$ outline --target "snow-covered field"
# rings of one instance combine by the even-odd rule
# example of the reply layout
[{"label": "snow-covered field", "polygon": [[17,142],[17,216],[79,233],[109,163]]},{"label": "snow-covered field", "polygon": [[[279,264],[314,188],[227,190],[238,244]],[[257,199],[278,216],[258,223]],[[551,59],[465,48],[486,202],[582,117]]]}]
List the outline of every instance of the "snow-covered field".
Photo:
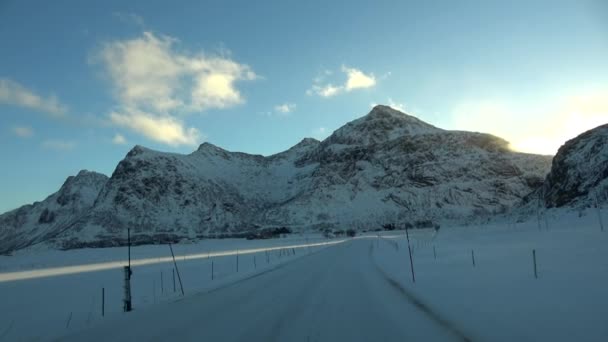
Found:
[{"label": "snow-covered field", "polygon": [[[416,282],[412,283],[407,244],[403,232],[383,232],[380,237],[370,234],[339,244],[304,247],[300,245],[330,242],[318,236],[300,236],[271,240],[208,240],[195,244],[173,245],[186,297],[180,300],[179,282],[173,290],[172,263],[162,259],[170,256],[169,246],[144,246],[132,248],[134,266],[143,260],[148,264],[135,266],[132,282],[135,312],[126,315],[122,313],[122,270],[127,248],[96,249],[65,251],[33,250],[21,252],[11,257],[0,257],[0,340],[47,340],[62,336],[74,340],[126,340],[151,336],[190,340],[238,340],[246,336],[250,340],[310,340],[319,341],[396,340],[553,341],[608,341],[608,231],[600,232],[596,211],[590,211],[580,218],[576,212],[549,212],[539,231],[536,220],[517,224],[510,222],[470,227],[444,227],[437,233],[433,230],[410,230]],[[113,265],[112,269],[73,273],[72,265]],[[53,270],[61,275],[27,278],[31,268]],[[101,317],[101,287],[106,293],[106,317]],[[536,250],[538,279],[534,275],[532,250]],[[265,248],[300,246],[269,251],[267,260]],[[239,273],[236,272],[236,249],[239,253]],[[214,264],[214,280],[211,280],[211,259]]]},{"label": "snow-covered field", "polygon": [[[122,313],[124,275],[123,268],[127,263],[127,247],[98,249],[83,249],[63,251],[45,249],[20,251],[13,256],[0,256],[0,341],[29,340],[45,340],[92,325],[101,320],[102,288],[105,293],[105,317]],[[306,236],[294,235],[287,238],[262,240],[229,239],[203,240],[198,243],[172,245],[186,295],[231,283],[342,241],[338,239],[330,240],[312,234]],[[139,310],[159,302],[174,300],[181,296],[179,277],[175,274],[175,290],[173,283],[174,266],[168,245],[135,246],[131,250],[133,275],[131,283],[134,309]]]},{"label": "snow-covered field", "polygon": [[[490,341],[608,341],[608,231],[601,232],[596,211],[592,210],[580,219],[576,213],[548,214],[547,226],[542,219],[540,231],[537,221],[523,223],[448,229],[442,230],[437,234],[411,234],[415,275],[415,285],[411,276],[407,244],[402,235],[389,240],[380,239],[374,254],[376,262],[387,275],[396,281],[410,294],[460,328],[473,340]],[[538,278],[534,277],[533,250],[536,251]],[[397,241],[398,251],[394,243],[388,241]],[[475,266],[472,259],[474,250]]]}]

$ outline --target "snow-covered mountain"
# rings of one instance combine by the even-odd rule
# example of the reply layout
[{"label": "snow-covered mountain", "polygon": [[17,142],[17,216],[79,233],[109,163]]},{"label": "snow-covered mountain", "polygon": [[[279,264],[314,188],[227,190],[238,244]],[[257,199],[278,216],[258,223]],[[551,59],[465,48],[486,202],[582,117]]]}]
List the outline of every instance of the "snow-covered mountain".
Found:
[{"label": "snow-covered mountain", "polygon": [[594,128],[581,134],[575,138],[568,141],[561,147],[553,160],[552,167],[540,192],[545,205],[548,208],[568,206],[584,206],[595,205],[596,200],[601,203],[608,201],[608,124]]},{"label": "snow-covered mountain", "polygon": [[69,176],[58,192],[48,196],[45,200],[10,211],[0,216],[0,253],[28,246],[49,240],[72,228],[78,218],[91,209],[102,187],[107,182],[108,177],[99,173],[82,170],[75,176]]},{"label": "snow-covered mountain", "polygon": [[504,212],[540,185],[550,167],[551,157],[512,152],[504,140],[489,134],[443,130],[386,106],[376,106],[370,113],[343,126],[322,142],[308,138],[286,151],[270,156],[253,155],[227,151],[206,142],[189,155],[159,152],[136,145],[119,164],[109,179],[97,174],[75,193],[67,211],[57,201],[66,186],[43,202],[18,209],[0,216],[0,250],[20,247],[46,239],[47,243],[63,248],[112,245],[122,243],[130,226],[135,242],[149,243],[230,232],[242,232],[266,227],[287,226],[294,230],[355,227],[359,229],[373,229],[391,223],[425,224],[467,220],[475,216]]}]

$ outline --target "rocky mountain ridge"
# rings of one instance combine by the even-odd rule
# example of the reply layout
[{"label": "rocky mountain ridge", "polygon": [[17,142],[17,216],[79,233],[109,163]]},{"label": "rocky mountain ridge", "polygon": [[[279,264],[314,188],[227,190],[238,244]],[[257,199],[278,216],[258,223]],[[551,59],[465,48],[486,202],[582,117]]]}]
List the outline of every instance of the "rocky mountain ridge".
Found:
[{"label": "rocky mountain ridge", "polygon": [[[466,221],[478,216],[505,212],[541,185],[550,167],[551,157],[513,152],[504,140],[489,134],[443,130],[386,106],[375,106],[370,113],[343,126],[322,142],[308,138],[284,152],[269,156],[230,152],[206,142],[189,155],[159,152],[136,145],[117,166],[111,177],[78,175],[74,178],[87,184],[61,197],[65,187],[42,202],[0,215],[0,252],[42,242],[61,248],[114,245],[123,243],[127,227],[131,228],[135,241],[146,243],[248,231],[269,227],[285,226],[297,231],[354,227],[360,230],[375,229],[385,224],[424,221],[437,223]],[[69,210],[62,209],[59,198],[69,198]]]}]

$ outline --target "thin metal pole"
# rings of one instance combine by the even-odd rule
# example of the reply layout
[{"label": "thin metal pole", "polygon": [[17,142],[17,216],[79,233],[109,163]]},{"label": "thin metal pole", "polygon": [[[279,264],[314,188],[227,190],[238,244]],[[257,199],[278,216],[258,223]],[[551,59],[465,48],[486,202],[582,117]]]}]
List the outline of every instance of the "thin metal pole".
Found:
[{"label": "thin metal pole", "polygon": [[410,263],[412,278],[413,283],[415,283],[415,275],[413,263],[412,253],[410,243],[408,228],[406,226],[406,236],[407,240],[408,248]]},{"label": "thin metal pole", "polygon": [[[128,228],[128,266],[130,271],[131,265],[131,250],[130,233],[130,228]],[[129,278],[130,280],[130,275]]]},{"label": "thin metal pole", "polygon": [[474,268],[476,266],[475,261],[474,250],[471,250],[472,264]]},{"label": "thin metal pole", "polygon": [[105,315],[105,288],[102,287],[102,297],[101,310],[101,314],[103,318]]},{"label": "thin metal pole", "polygon": [[532,255],[533,253],[533,258],[534,274],[535,278],[538,278],[537,271],[537,270],[536,253],[534,249],[533,248]]},{"label": "thin metal pole", "polygon": [[603,233],[604,229],[601,212],[600,210],[600,206],[598,196],[596,191],[595,196],[596,208],[599,222],[601,231],[602,231]]},{"label": "thin metal pole", "polygon": [[177,266],[175,259],[175,257],[173,251],[172,246],[169,242],[169,245],[173,259],[175,270],[177,273],[178,278],[180,285],[182,296],[184,295],[184,291],[182,282],[178,267]]},{"label": "thin metal pole", "polygon": [[540,191],[539,191],[537,203],[537,222],[539,231],[542,230],[541,227],[540,208],[540,205],[541,195]]}]

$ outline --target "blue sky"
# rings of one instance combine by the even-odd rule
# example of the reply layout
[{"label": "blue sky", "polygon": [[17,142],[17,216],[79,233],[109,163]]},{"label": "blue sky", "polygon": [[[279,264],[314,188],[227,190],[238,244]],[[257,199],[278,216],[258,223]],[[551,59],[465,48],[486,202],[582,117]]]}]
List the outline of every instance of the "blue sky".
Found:
[{"label": "blue sky", "polygon": [[0,1],[0,151],[2,155],[0,213],[43,198],[58,189],[65,179],[83,168],[109,174],[133,145],[138,144],[165,151],[189,153],[205,140],[229,150],[269,155],[286,149],[305,137],[323,138],[345,123],[368,112],[373,104],[388,104],[442,128],[481,131],[496,134],[512,142],[514,148],[526,152],[553,154],[563,141],[608,120],[608,3],[604,1],[331,1],[128,1]]}]

